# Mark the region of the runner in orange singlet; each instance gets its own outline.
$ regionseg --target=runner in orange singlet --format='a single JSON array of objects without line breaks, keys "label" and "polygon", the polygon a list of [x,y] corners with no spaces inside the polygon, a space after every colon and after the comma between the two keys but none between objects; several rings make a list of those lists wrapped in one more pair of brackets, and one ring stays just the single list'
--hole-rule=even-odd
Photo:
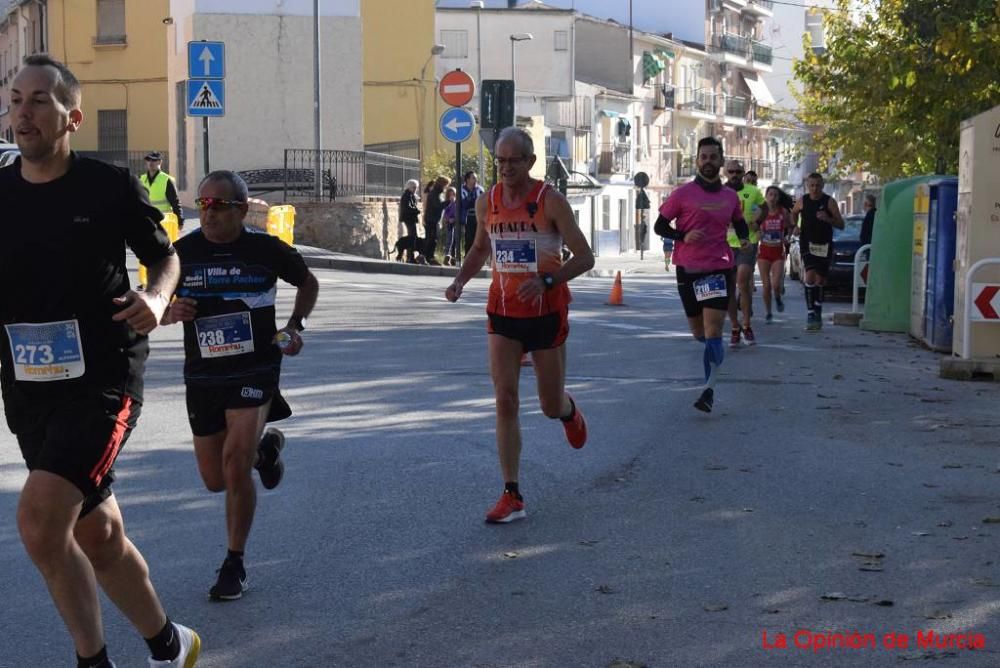
[{"label": "runner in orange singlet", "polygon": [[[498,503],[486,514],[487,523],[504,523],[525,517],[524,502],[518,487],[521,438],[519,423],[519,381],[522,353],[532,354],[541,409],[547,417],[561,420],[570,446],[581,449],[588,438],[584,416],[564,388],[566,361],[565,341],[568,334],[568,308],[571,298],[567,282],[590,269],[594,263],[593,254],[575,219],[566,198],[547,184],[528,176],[535,161],[532,138],[525,131],[513,127],[502,130],[496,143],[496,160],[500,182],[476,202],[476,219],[485,223],[478,226],[475,240],[455,281],[446,289],[446,298],[453,302],[459,300],[466,282],[480,270],[488,257],[493,257],[493,274],[487,303],[489,362],[495,390],[498,454],[505,485]],[[562,263],[561,249],[564,242],[573,255],[566,263]]]}]

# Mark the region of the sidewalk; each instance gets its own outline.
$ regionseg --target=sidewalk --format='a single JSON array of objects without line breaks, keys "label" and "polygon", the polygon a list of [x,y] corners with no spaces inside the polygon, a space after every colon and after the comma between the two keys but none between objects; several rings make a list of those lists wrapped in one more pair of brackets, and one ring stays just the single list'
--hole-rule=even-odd
[{"label": "sidewalk", "polygon": [[[324,268],[365,273],[382,273],[408,275],[453,276],[457,274],[458,269],[454,267],[418,265],[352,255],[304,245],[295,245],[305,259],[308,266],[316,268]],[[584,276],[613,278],[619,270],[623,275],[632,274],[662,274],[664,269],[662,254],[657,250],[644,252],[644,258],[640,259],[640,252],[631,252],[621,255],[596,257],[594,268]],[[484,269],[476,276],[481,278],[489,276],[489,269]]]}]

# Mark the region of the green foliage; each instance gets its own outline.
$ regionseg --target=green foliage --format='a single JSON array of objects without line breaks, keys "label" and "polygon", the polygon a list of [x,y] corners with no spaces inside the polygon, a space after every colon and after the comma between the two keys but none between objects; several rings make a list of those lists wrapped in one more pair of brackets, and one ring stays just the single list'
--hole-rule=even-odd
[{"label": "green foliage", "polygon": [[803,121],[817,128],[813,148],[819,152],[823,168],[837,155],[841,169],[869,169],[884,179],[943,171],[954,174],[957,170],[960,122],[1000,103],[1000,80],[997,76],[997,65],[1000,61],[1000,0],[836,0],[837,9],[825,13],[826,51],[813,54],[808,35],[803,39],[807,54],[793,66],[803,90],[798,96]]},{"label": "green foliage", "polygon": [[[447,176],[454,183],[456,176],[454,151],[448,151],[438,150],[423,158],[421,166],[422,187],[438,176]],[[462,153],[462,175],[471,170],[476,172],[481,183],[484,175],[479,174],[478,152],[474,153]],[[492,157],[488,150],[485,153],[486,168],[489,173]]]}]

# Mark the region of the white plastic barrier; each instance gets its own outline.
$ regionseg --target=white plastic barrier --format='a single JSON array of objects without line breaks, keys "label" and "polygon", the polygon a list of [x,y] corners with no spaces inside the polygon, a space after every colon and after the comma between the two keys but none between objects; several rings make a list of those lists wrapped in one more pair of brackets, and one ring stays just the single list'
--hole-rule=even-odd
[{"label": "white plastic barrier", "polygon": [[[1000,258],[983,258],[974,263],[969,269],[965,277],[965,302],[961,356],[962,359],[969,359],[970,355],[971,339],[970,331],[971,327],[974,297],[973,292],[973,279],[974,275],[980,268],[990,265],[1000,265]],[[1000,323],[1000,319],[995,320],[977,320],[977,322],[993,322]]]},{"label": "white plastic barrier", "polygon": [[870,262],[870,254],[871,244],[863,244],[856,252],[854,256],[853,263],[852,304],[851,313],[857,313],[859,304],[859,288],[862,287],[867,287],[867,280],[864,281],[865,285],[861,287],[859,283],[862,279],[861,274],[863,270],[862,266],[859,260],[862,253],[867,251],[868,257],[863,264],[867,266]]}]

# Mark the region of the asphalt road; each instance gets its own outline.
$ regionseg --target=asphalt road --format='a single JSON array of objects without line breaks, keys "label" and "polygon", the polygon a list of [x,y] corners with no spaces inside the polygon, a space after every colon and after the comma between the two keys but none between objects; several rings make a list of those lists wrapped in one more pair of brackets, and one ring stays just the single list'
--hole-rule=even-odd
[{"label": "asphalt road", "polygon": [[[281,426],[288,436],[285,482],[273,492],[261,492],[247,559],[251,589],[240,602],[211,604],[206,593],[225,554],[223,497],[205,491],[196,472],[183,401],[180,328],[157,329],[147,375],[147,400],[139,426],[119,460],[116,488],[131,536],[146,556],[170,616],[199,630],[206,646],[199,666],[608,667],[896,666],[937,658],[961,666],[1000,666],[998,541],[1000,514],[997,385],[938,380],[937,357],[898,335],[880,335],[827,324],[821,334],[804,334],[801,294],[793,294],[777,323],[757,326],[759,346],[728,352],[712,415],[692,409],[701,379],[701,347],[690,339],[670,277],[626,278],[624,308],[605,306],[610,279],[575,281],[568,383],[590,423],[590,442],[579,452],[566,445],[560,425],[540,415],[530,368],[522,375],[523,487],[529,518],[513,525],[485,526],[482,517],[501,491],[493,430],[492,393],[485,359],[485,281],[473,282],[458,305],[442,299],[447,278],[320,272],[321,300],[307,331],[305,352],[285,365],[283,387],[296,415]],[[25,475],[13,436],[0,434],[0,559],[7,566],[2,583],[4,640],[0,666],[69,666],[73,649],[39,577],[22,550],[14,522],[16,499]],[[105,600],[108,647],[120,667],[145,666],[146,646]],[[799,630],[873,633],[876,649],[803,649],[793,646]],[[982,633],[986,650],[918,648],[916,633]],[[888,632],[910,636],[909,648],[888,650],[881,643]],[[278,313],[288,314],[292,291],[282,289]],[[789,649],[764,649],[774,644],[786,633]]]}]

